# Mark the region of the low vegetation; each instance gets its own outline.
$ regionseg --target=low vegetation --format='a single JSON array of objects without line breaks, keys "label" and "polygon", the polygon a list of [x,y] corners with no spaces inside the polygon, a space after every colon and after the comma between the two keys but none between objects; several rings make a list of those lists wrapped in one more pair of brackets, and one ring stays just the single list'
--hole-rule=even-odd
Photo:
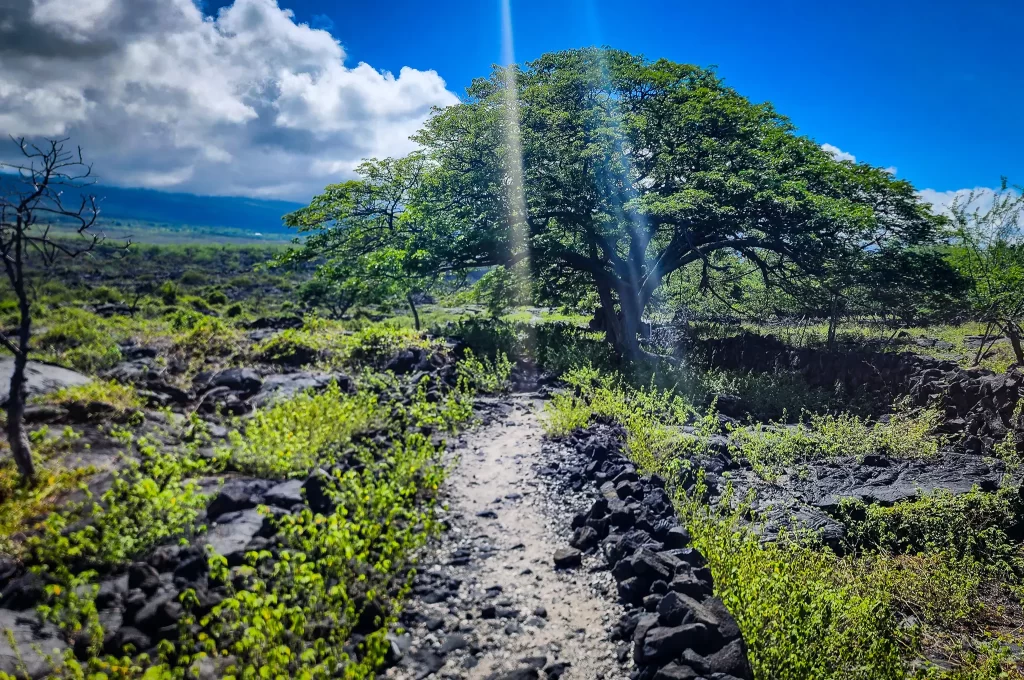
[{"label": "low vegetation", "polygon": [[[680,490],[678,505],[698,548],[709,561],[717,590],[741,626],[757,678],[902,678],[935,677],[975,678],[1020,677],[1010,651],[1017,638],[1007,631],[1007,604],[1020,598],[1022,548],[1019,539],[1021,512],[1019,490],[1015,485],[995,494],[978,491],[960,496],[939,493],[888,507],[844,503],[839,515],[849,528],[845,554],[838,554],[805,533],[794,532],[767,543],[761,539],[751,498],[737,498],[729,488],[715,505],[706,504],[703,482],[687,495]],[[566,373],[567,391],[554,397],[548,408],[547,428],[556,436],[608,418],[625,426],[629,456],[643,469],[677,481],[682,470],[699,467],[709,437],[721,431],[715,411],[703,412],[678,391],[633,386],[627,376],[585,367]],[[760,424],[733,430],[734,455],[747,458],[764,478],[771,480],[782,468],[803,461],[876,454],[914,458],[936,454],[941,439],[932,434],[937,415],[929,410],[916,413],[896,411],[887,421],[871,423],[852,415],[810,415],[794,426]],[[932,661],[953,662],[955,671],[945,674]],[[970,634],[981,620],[989,631],[982,637]]]},{"label": "low vegetation", "polygon": [[[216,244],[179,243],[135,246],[87,238],[99,210],[87,194],[78,213],[65,210],[49,182],[2,187],[0,237],[10,288],[0,291],[0,346],[12,371],[0,473],[0,568],[34,578],[37,612],[59,628],[70,650],[52,663],[55,678],[372,678],[383,662],[422,548],[440,528],[436,511],[445,437],[472,423],[476,398],[523,384],[548,396],[547,432],[560,437],[600,420],[619,423],[636,466],[666,479],[697,548],[708,558],[719,594],[740,624],[757,679],[1022,679],[1024,567],[1020,464],[1024,455],[1024,236],[1024,194],[1005,184],[986,201],[972,195],[939,215],[920,201],[915,187],[880,166],[837,160],[768,104],[752,103],[712,70],[603,48],[558,52],[475,80],[459,103],[430,114],[407,157],[370,159],[284,220],[300,236],[296,244]],[[867,459],[902,469],[951,460],[949,446],[987,466],[987,485],[959,495],[938,491],[887,504],[849,500],[812,509],[834,534],[787,526],[772,534],[758,492],[807,478],[823,462],[861,474]],[[161,550],[191,552],[201,574],[166,603],[173,615],[148,653],[109,641],[101,616],[100,584]],[[863,384],[815,374],[812,387],[793,361],[762,370],[723,370],[688,348],[748,331],[774,335],[803,356],[853,356],[869,367],[907,351],[940,359],[880,398]],[[210,504],[230,483],[285,484],[290,512],[236,499],[259,531],[245,557],[203,553],[204,539],[220,526]],[[55,141],[41,149],[20,143],[28,175],[77,183],[88,175],[81,160]],[[85,373],[91,381],[24,399],[30,359]],[[509,101],[517,103],[517,135],[502,130]]]}]

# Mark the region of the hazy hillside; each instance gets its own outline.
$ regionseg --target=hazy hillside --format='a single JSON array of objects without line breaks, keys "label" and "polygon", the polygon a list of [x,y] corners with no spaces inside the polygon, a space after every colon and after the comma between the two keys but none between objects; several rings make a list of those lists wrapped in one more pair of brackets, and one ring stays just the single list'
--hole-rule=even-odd
[{"label": "hazy hillside", "polygon": [[165,192],[147,189],[124,188],[97,185],[81,190],[70,188],[66,190],[65,203],[71,203],[78,200],[81,193],[94,194],[100,202],[101,215],[104,222],[119,221],[153,223],[162,225],[223,228],[267,235],[285,235],[291,232],[282,225],[282,216],[301,207],[299,203],[238,197],[201,196],[190,194]]}]

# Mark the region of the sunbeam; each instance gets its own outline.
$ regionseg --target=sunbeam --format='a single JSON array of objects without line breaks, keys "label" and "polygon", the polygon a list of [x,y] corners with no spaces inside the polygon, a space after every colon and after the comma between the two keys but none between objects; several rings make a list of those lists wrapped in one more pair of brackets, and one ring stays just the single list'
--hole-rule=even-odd
[{"label": "sunbeam", "polygon": [[502,0],[502,61],[504,68],[505,83],[503,116],[506,151],[505,158],[508,219],[511,228],[509,248],[514,271],[527,280],[530,275],[529,252],[529,231],[523,179],[523,162],[517,75],[515,61],[513,29],[510,0]]}]

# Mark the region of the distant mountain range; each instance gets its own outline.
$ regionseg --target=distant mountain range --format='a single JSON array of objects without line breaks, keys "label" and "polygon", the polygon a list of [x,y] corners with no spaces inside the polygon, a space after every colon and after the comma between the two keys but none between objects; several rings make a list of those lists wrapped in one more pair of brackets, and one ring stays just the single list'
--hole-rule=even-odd
[{"label": "distant mountain range", "polygon": [[[132,223],[148,223],[176,227],[223,229],[267,236],[295,235],[293,231],[283,226],[281,217],[304,206],[299,203],[238,197],[203,196],[181,193],[171,193],[155,190],[94,185],[79,189],[65,189],[65,205],[75,205],[82,195],[94,195],[98,200],[102,224],[122,223],[126,226]],[[8,185],[14,178],[0,175],[0,185]]]},{"label": "distant mountain range", "polygon": [[104,186],[88,187],[87,193],[95,195],[99,201],[103,221],[137,221],[171,225],[186,225],[196,227],[227,228],[268,235],[273,234],[295,234],[282,224],[282,216],[304,206],[299,203],[238,197],[219,197],[165,192],[146,189],[123,188]]}]

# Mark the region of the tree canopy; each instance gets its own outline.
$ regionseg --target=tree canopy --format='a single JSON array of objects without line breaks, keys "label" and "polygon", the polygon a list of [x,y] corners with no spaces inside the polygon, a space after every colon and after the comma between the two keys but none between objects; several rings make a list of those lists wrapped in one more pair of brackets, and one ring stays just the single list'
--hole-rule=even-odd
[{"label": "tree canopy", "polygon": [[612,340],[627,351],[636,351],[640,317],[668,275],[687,266],[701,267],[710,282],[716,253],[728,252],[755,269],[767,280],[782,280],[801,273],[838,288],[867,262],[932,242],[942,221],[917,201],[913,185],[869,164],[837,161],[767,104],[754,104],[725,84],[713,70],[606,49],[583,49],[548,54],[524,66],[496,67],[489,77],[474,80],[463,102],[435,113],[415,137],[422,150],[406,159],[367,162],[360,170],[360,179],[331,187],[291,222],[316,232],[305,247],[328,257],[388,247],[416,252],[416,275],[527,262],[540,290],[552,296],[596,289]]}]

